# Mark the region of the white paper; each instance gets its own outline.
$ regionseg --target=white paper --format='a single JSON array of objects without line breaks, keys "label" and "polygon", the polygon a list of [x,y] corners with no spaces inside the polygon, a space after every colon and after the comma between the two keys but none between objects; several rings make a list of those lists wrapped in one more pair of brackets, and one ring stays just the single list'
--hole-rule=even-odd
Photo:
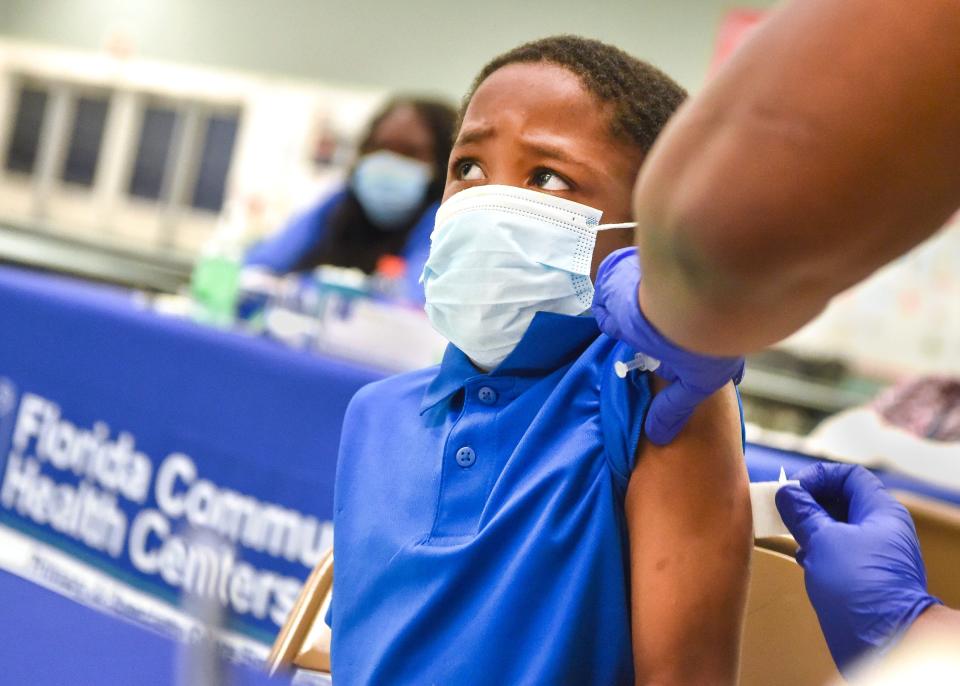
[{"label": "white paper", "polygon": [[766,538],[776,536],[791,536],[777,509],[775,499],[776,492],[783,486],[789,484],[799,485],[799,481],[787,479],[782,466],[779,481],[757,482],[750,484],[750,494],[753,517],[754,538]]}]

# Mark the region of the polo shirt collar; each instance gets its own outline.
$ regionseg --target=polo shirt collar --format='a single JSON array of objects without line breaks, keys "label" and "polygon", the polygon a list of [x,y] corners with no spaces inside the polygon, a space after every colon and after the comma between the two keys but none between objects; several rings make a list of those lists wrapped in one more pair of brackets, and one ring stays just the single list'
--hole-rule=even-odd
[{"label": "polo shirt collar", "polygon": [[[500,365],[489,373],[491,377],[516,376],[542,376],[574,360],[600,333],[594,318],[588,315],[574,316],[538,311],[517,346]],[[450,342],[447,347],[437,375],[426,389],[420,408],[422,414],[459,391],[469,379],[482,374],[462,351]]]}]

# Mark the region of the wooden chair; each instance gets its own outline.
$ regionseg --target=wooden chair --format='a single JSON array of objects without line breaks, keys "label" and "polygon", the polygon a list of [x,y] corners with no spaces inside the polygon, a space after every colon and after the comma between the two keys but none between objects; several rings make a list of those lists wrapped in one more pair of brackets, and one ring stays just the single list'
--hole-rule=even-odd
[{"label": "wooden chair", "polygon": [[757,540],[754,549],[741,656],[740,686],[822,686],[839,676],[830,655],[813,609],[806,595],[802,569],[793,558],[797,545],[790,537]]},{"label": "wooden chair", "polygon": [[[837,674],[804,589],[802,569],[793,560],[797,543],[785,537],[777,539],[761,539],[756,542],[741,664],[741,686],[750,686],[773,683],[786,686],[820,686]],[[926,566],[929,590],[949,606],[960,607],[960,507],[904,491],[894,491],[894,495],[906,506],[914,521]]]},{"label": "wooden chair", "polygon": [[330,647],[331,633],[324,620],[331,599],[333,576],[333,553],[332,548],[313,570],[304,585],[296,602],[277,636],[267,659],[267,670],[270,675],[296,669],[304,669],[330,674]]},{"label": "wooden chair", "polygon": [[[837,675],[813,610],[806,596],[802,570],[792,557],[797,546],[790,538],[760,539],[754,548],[752,570],[743,639],[740,686],[821,686]],[[267,661],[269,674],[302,668],[327,674],[330,670],[330,631],[323,620],[329,605],[332,590],[333,556],[331,551],[313,570],[275,641]]]},{"label": "wooden chair", "polygon": [[960,516],[960,507],[919,495],[902,491],[894,491],[894,495],[909,511],[914,521],[926,567],[929,591],[951,607],[960,606]]}]

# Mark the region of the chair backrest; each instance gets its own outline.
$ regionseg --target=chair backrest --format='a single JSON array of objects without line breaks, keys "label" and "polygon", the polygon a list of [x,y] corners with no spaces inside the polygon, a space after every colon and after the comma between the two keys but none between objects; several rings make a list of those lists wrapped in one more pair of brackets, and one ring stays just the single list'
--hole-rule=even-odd
[{"label": "chair backrest", "polygon": [[[805,592],[802,570],[790,553],[796,548],[791,539],[758,541],[754,549],[751,578],[745,621],[741,663],[740,686],[821,686],[838,675]],[[332,590],[333,556],[331,551],[313,570],[275,641],[267,662],[269,674],[296,668],[330,672],[330,631],[324,621]]]},{"label": "chair backrest", "polygon": [[914,521],[920,543],[927,574],[929,591],[949,606],[954,607],[960,606],[960,516],[960,510],[957,506],[912,493],[895,490],[894,495],[906,506]]},{"label": "chair backrest", "polygon": [[332,548],[313,570],[305,583],[297,600],[275,640],[266,665],[269,674],[300,668],[330,673],[330,630],[324,621],[332,591],[333,569],[333,555]]},{"label": "chair backrest", "polygon": [[822,686],[837,677],[838,673],[830,655],[813,609],[806,595],[802,569],[787,551],[796,546],[790,538],[783,541],[760,541],[754,548],[741,658],[740,686]]}]

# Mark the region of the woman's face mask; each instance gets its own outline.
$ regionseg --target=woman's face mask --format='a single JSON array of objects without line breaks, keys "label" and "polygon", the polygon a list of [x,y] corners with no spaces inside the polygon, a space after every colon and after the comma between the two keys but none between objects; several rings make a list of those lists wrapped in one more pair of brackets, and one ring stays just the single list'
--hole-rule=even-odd
[{"label": "woman's face mask", "polygon": [[559,197],[512,186],[482,185],[458,192],[440,206],[431,240],[431,250],[421,278],[425,288],[426,312],[434,328],[486,371],[497,367],[518,344],[537,311],[578,315],[589,309],[594,295],[590,272],[597,231],[612,228],[628,228],[635,224],[599,225],[602,211]]},{"label": "woman's face mask", "polygon": [[352,188],[367,217],[381,230],[398,230],[408,224],[422,204],[433,176],[433,168],[428,163],[385,150],[364,155],[357,164],[352,177]]}]

